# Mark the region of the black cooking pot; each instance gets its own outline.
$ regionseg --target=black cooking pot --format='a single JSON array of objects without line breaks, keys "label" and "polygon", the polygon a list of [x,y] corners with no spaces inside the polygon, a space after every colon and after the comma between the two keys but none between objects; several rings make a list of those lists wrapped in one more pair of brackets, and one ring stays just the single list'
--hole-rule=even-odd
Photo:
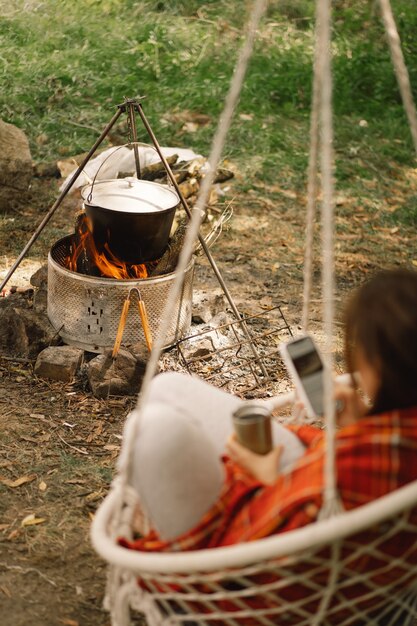
[{"label": "black cooking pot", "polygon": [[86,212],[91,221],[94,241],[99,251],[104,250],[105,243],[116,257],[125,262],[138,264],[157,259],[162,255],[167,246],[176,209],[179,204],[179,199],[175,191],[168,187],[154,182],[140,180],[133,178],[124,178],[98,181],[83,188],[82,195]]}]

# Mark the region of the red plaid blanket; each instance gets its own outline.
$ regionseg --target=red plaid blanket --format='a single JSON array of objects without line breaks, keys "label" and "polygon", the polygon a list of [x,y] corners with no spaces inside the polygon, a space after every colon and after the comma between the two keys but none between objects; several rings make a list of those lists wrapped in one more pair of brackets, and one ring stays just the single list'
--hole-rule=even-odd
[{"label": "red plaid blanket", "polygon": [[[120,540],[120,544],[132,549],[148,551],[179,551],[221,546],[254,540],[279,532],[284,532],[301,527],[315,520],[322,503],[325,440],[323,431],[309,426],[292,428],[308,448],[291,473],[280,477],[271,487],[261,484],[228,459],[224,459],[226,478],[221,497],[194,529],[173,541],[165,542],[159,539],[155,532],[135,541]],[[364,418],[356,424],[341,429],[336,436],[338,490],[346,510],[351,509],[371,501],[417,479],[417,407]]]}]

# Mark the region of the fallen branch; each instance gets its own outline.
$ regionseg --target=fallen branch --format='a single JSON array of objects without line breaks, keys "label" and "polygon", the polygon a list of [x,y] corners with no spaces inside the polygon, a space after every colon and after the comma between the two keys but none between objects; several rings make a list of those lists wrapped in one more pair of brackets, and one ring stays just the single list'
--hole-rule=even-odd
[{"label": "fallen branch", "polygon": [[0,567],[2,567],[6,570],[11,571],[17,571],[24,575],[31,573],[35,573],[39,575],[43,579],[51,585],[57,588],[57,584],[54,581],[50,579],[37,569],[35,568],[24,568],[20,566],[14,565],[8,565],[4,562],[0,562]]},{"label": "fallen branch", "polygon": [[88,452],[81,449],[77,447],[72,445],[66,441],[58,434],[59,439],[66,445],[72,449],[82,454],[86,455],[90,454]]},{"label": "fallen branch", "polygon": [[3,355],[0,354],[0,359],[3,360],[14,362],[23,363],[33,363],[37,360],[36,359],[32,359],[16,357],[11,357]]}]

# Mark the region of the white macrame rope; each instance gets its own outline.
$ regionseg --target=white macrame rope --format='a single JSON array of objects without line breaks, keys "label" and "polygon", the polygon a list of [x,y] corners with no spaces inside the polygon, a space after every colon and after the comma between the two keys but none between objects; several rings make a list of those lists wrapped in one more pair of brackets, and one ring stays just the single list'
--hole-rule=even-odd
[{"label": "white macrame rope", "polygon": [[[321,517],[329,517],[338,510],[336,489],[334,435],[335,428],[331,373],[333,363],[331,345],[333,333],[333,292],[334,288],[333,265],[333,221],[332,142],[333,138],[331,96],[332,89],[330,67],[330,27],[331,23],[330,0],[317,0],[317,31],[315,71],[317,74],[313,88],[313,102],[318,108],[320,116],[322,152],[321,156],[322,190],[323,199],[322,206],[323,280],[324,324],[327,340],[327,355],[329,378],[326,382],[325,408],[327,421],[324,506],[321,513]],[[352,542],[349,538],[345,545],[349,548],[347,557],[340,558],[335,552],[340,550],[340,538],[348,536],[347,527],[352,532],[352,519],[362,515],[367,525],[373,520],[369,512],[377,507],[379,512],[372,524],[379,523],[387,518],[388,512],[398,514],[392,505],[392,501],[397,502],[398,492],[385,496],[387,506],[383,516],[380,509],[381,502],[370,503],[367,510],[352,511],[349,515],[349,521],[341,517],[322,523],[337,525],[338,533],[332,540],[327,527],[323,537],[333,542],[331,555],[328,564],[332,568],[327,591],[318,609],[314,623],[320,624],[323,619],[331,619],[335,612],[349,610],[352,605],[352,599],[343,597],[344,585],[352,585],[354,578],[350,577],[348,581],[338,580],[339,571],[349,570],[350,563],[365,554],[386,562],[383,570],[379,567],[378,572],[388,570],[392,565],[392,559],[386,553],[384,547],[386,536],[379,535],[375,540],[365,546],[359,544],[356,552],[352,553]],[[373,584],[372,571],[367,577],[360,573],[356,576],[358,583],[367,583],[368,591],[353,608],[352,614],[343,619],[343,626],[349,626],[359,617],[366,623],[372,625],[376,621],[362,611],[361,602],[377,598],[376,608],[383,607],[384,599],[393,593],[394,606],[399,610],[388,623],[393,625],[397,623],[400,613],[404,609],[417,618],[417,602],[415,597],[400,604],[401,599],[397,597],[398,585],[408,581],[408,575],[414,572],[414,563],[401,562],[401,558],[397,563],[406,568],[400,578],[384,587]],[[160,614],[158,603],[162,602],[159,586],[152,598],[147,598],[142,590],[137,586],[117,575],[117,579],[111,581],[109,587],[114,598],[117,591],[141,595],[139,608],[149,613],[150,623],[156,626],[184,622],[188,617],[175,614],[174,618]],[[202,186],[196,209],[193,215],[180,259],[177,276],[174,285],[178,286],[176,294],[169,298],[165,310],[164,320],[168,319],[172,305],[181,288],[183,273],[188,263],[201,221],[201,208],[205,206],[212,180],[207,177]],[[217,164],[228,128],[233,110],[237,100],[244,72],[239,77],[238,71],[244,58],[248,59],[250,54],[247,41],[241,54],[220,124],[214,139],[210,160],[211,172],[215,172]],[[277,577],[279,581],[275,590],[278,595],[281,584],[285,579],[292,584],[292,573],[289,569],[287,555],[300,550],[300,536],[308,535],[307,552],[311,544],[315,544],[314,535],[321,528],[320,524],[296,531],[285,538],[286,551],[282,567],[277,563]],[[143,392],[138,402],[139,409],[145,404],[148,385],[155,372],[164,341],[167,326],[163,324],[146,373]],[[216,575],[220,581],[217,594],[229,599],[231,592],[222,586],[222,572],[230,580],[230,569],[233,559],[229,557],[219,557],[223,550],[210,551],[210,556],[221,560],[221,564],[216,566]],[[261,616],[262,611],[253,610],[250,606],[243,615],[254,616],[259,624],[276,624],[276,618],[286,610],[285,606],[277,604],[271,613],[269,622],[267,615]],[[310,626],[314,617],[309,614],[308,603],[314,596],[310,596],[305,599],[305,605],[296,603],[300,626]],[[310,150],[310,168],[317,175],[317,157],[319,141],[318,133],[319,121],[312,116],[311,133],[316,132],[317,147]],[[262,555],[262,545],[269,541],[280,542],[283,537],[265,539],[256,546],[256,567],[261,567],[260,561],[271,558],[271,547],[268,543],[268,552]],[[127,460],[124,456],[120,477],[127,481],[129,461],[134,437],[125,437],[123,446],[127,448]],[[306,559],[304,570],[314,595],[314,579],[309,579],[307,573],[316,571],[318,564],[323,567],[316,554],[312,554],[310,560]],[[114,605],[118,614],[114,625],[121,626],[128,623],[128,611],[123,608],[125,597],[120,597],[120,602]],[[112,520],[120,514],[121,504],[128,493],[119,488],[121,483],[119,479],[117,488],[121,495],[113,509]],[[396,530],[401,530],[401,523],[407,532],[417,531],[417,527],[412,525],[404,518],[396,521]],[[208,614],[196,615],[192,605],[189,612],[198,623],[206,623]],[[257,22],[254,23],[257,8],[265,6],[266,2],[258,1],[255,6],[251,22],[254,36]],[[212,578],[203,573],[200,586],[211,586],[216,591]],[[198,572],[204,571],[207,566],[203,551],[198,557]],[[183,574],[172,578],[186,590],[190,588]],[[235,622],[228,612],[218,614],[225,624]],[[121,570],[129,569],[128,557],[140,557],[129,553],[123,557],[126,561]],[[187,610],[188,606],[184,598],[180,595],[175,600]],[[202,600],[198,589],[198,601],[209,608],[213,593],[208,601]],[[232,554],[236,556],[236,550],[249,550],[253,547],[249,543],[246,547],[236,546]],[[246,582],[243,572],[235,572],[235,580]],[[192,558],[192,555],[172,555],[172,559]],[[411,500],[407,493],[404,502],[404,507],[411,506]],[[268,601],[273,597],[271,588],[264,593]],[[295,581],[301,579],[298,567],[294,575]],[[241,607],[242,593],[234,599]],[[313,203],[311,223],[311,230],[314,225],[314,205]],[[136,565],[132,569],[135,573],[141,571],[141,565]],[[330,601],[334,598],[338,599],[338,604],[330,607]],[[138,420],[132,420],[130,426],[138,428]],[[168,579],[160,578],[158,584],[164,584]],[[233,93],[236,99],[233,106],[230,105]],[[267,560],[265,570],[269,571],[270,564]],[[310,196],[316,200],[316,190]],[[247,595],[252,596],[253,591],[251,587]],[[310,263],[312,258],[312,247],[309,254]],[[178,562],[173,571],[178,572]],[[97,517],[102,516],[102,511],[98,511]],[[308,310],[309,294],[306,301]],[[262,10],[256,19],[261,18]],[[186,568],[183,572],[189,570],[189,563]],[[402,490],[410,489],[410,485]],[[345,526],[345,534],[341,533]],[[112,542],[111,549],[115,549]],[[340,557],[344,554],[341,550]]]},{"label": "white macrame rope", "polygon": [[379,0],[383,20],[387,36],[389,47],[394,68],[405,111],[407,115],[415,150],[417,155],[417,114],[415,104],[413,99],[409,76],[401,46],[401,43],[389,0]]},{"label": "white macrame rope", "polygon": [[333,144],[332,99],[331,49],[331,0],[318,0],[316,17],[319,36],[318,67],[318,72],[321,78],[320,101],[322,202],[321,210],[322,232],[322,281],[323,303],[323,323],[325,338],[325,357],[327,366],[324,378],[324,414],[326,418],[326,452],[324,474],[324,499],[321,517],[325,517],[333,514],[338,510],[338,499],[336,487],[337,481],[335,459],[335,409],[333,397],[333,358],[332,347],[333,343],[334,287],[334,259],[333,244],[334,222],[333,212],[334,208],[333,195]]},{"label": "white macrame rope", "polygon": [[329,606],[332,599],[333,598],[337,588],[337,584],[342,565],[341,562],[341,551],[342,541],[335,541],[331,547],[331,565],[326,587],[323,591],[321,602],[319,607],[315,615],[312,619],[311,626],[320,626],[326,617]]},{"label": "white macrame rope", "polygon": [[316,21],[315,32],[315,49],[313,71],[312,104],[310,120],[310,144],[308,170],[307,199],[306,224],[305,237],[305,249],[303,279],[303,295],[302,328],[305,333],[308,329],[309,324],[310,304],[312,287],[313,259],[314,231],[317,197],[318,167],[319,133],[319,111],[320,77],[318,62],[319,49],[320,43],[318,25]]},{"label": "white macrame rope", "polygon": [[252,53],[254,42],[260,20],[266,8],[267,0],[256,0],[251,11],[246,38],[241,49],[231,84],[213,141],[209,161],[210,168],[203,180],[195,207],[186,234],[176,270],[176,277],[169,292],[159,328],[147,366],[137,404],[139,418],[135,419],[129,440],[124,442],[126,452],[123,462],[119,464],[119,475],[121,482],[121,495],[120,508],[123,504],[123,497],[124,487],[128,483],[137,431],[140,426],[140,413],[148,400],[150,382],[157,372],[159,359],[163,349],[166,335],[173,311],[181,290],[185,272],[190,260],[198,234],[206,204],[223,149],[228,131],[230,127],[234,111],[237,105],[247,67]]}]

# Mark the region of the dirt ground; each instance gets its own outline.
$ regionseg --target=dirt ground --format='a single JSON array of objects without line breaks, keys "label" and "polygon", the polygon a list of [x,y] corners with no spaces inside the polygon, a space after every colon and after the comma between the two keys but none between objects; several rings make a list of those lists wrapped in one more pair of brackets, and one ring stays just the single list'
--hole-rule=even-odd
[{"label": "dirt ground", "polygon": [[[109,624],[108,616],[102,607],[106,566],[93,552],[89,538],[90,523],[96,509],[108,491],[120,445],[123,422],[136,398],[95,399],[87,389],[82,377],[70,384],[49,382],[33,376],[33,364],[3,357],[0,362],[0,608],[2,626],[103,626]],[[253,311],[254,307],[281,304],[290,326],[296,331],[300,319],[304,244],[304,198],[289,190],[260,184],[244,194],[235,190],[232,182],[226,200],[233,200],[234,215],[212,250],[225,279],[241,310]],[[417,238],[415,229],[388,225],[385,218],[393,211],[393,204],[404,203],[417,193],[416,171],[397,168],[377,206],[369,206],[361,196],[353,194],[337,197],[336,273],[337,281],[336,307],[339,314],[345,296],[376,269],[388,265],[417,264]],[[3,275],[57,195],[57,181],[48,179],[35,179],[27,209],[2,216],[0,238],[0,270]],[[60,236],[72,230],[75,201],[70,199],[59,210],[11,284],[27,282],[34,270],[46,261],[47,248]],[[217,282],[205,261],[200,259],[195,286],[217,287]],[[320,335],[320,288],[316,287],[313,294],[312,327]],[[341,323],[337,320],[336,362],[342,367],[340,345]],[[321,280],[318,264],[314,273],[317,283]]]}]

